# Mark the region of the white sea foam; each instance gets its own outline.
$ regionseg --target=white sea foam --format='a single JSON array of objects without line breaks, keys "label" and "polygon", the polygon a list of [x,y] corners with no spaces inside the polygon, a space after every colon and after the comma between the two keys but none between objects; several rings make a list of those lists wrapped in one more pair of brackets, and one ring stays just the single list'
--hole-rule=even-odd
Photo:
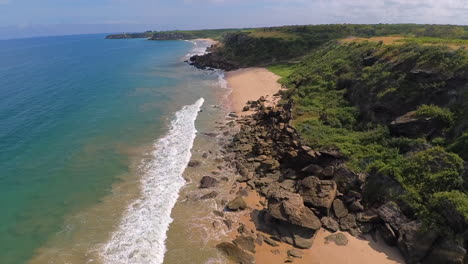
[{"label": "white sea foam", "polygon": [[189,42],[193,43],[194,47],[192,50],[191,49],[187,55],[186,53],[185,59],[189,59],[193,56],[198,55],[203,55],[207,53],[207,48],[211,46],[211,42],[206,40],[194,40]]},{"label": "white sea foam", "polygon": [[170,215],[179,195],[179,191],[185,183],[182,175],[191,157],[191,150],[196,135],[195,120],[205,99],[201,98],[195,104],[186,106],[177,112],[167,134],[155,142],[151,161],[143,164],[141,170],[144,174],[141,180],[142,196],[129,206],[118,228],[112,235],[111,239],[101,248],[101,255],[105,264],[159,264],[163,263],[166,246],[165,248],[166,233],[172,220]]}]

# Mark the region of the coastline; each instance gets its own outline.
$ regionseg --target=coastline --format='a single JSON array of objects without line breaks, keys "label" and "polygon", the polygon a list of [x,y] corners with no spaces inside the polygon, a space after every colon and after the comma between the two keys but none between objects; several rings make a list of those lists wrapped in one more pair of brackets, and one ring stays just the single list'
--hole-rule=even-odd
[{"label": "coastline", "polygon": [[[262,220],[259,212],[268,210],[267,201],[257,190],[256,182],[240,180],[232,185],[237,195],[244,198],[247,208],[238,212],[226,212],[225,215],[236,214],[238,221],[233,226],[223,247],[217,247],[237,263],[240,256],[245,259],[248,255],[253,256],[250,263],[265,264],[289,262],[315,264],[370,263],[381,263],[386,264],[405,263],[397,248],[387,246],[379,234],[353,236],[346,232],[339,231],[334,234],[342,234],[347,240],[346,245],[338,245],[332,242],[327,242],[327,238],[333,233],[323,228],[318,229],[311,241],[311,247],[307,249],[299,249],[264,231],[259,227]],[[264,68],[247,68],[227,73],[226,78],[229,86],[232,90],[230,97],[231,109],[239,118],[237,122],[243,125],[241,131],[249,127],[249,118],[260,110],[245,105],[254,101],[267,107],[274,107],[279,100],[278,92],[283,88],[277,81],[281,78]],[[254,241],[254,244],[245,242],[244,240]],[[266,239],[275,241],[265,243]],[[247,248],[244,244],[250,244]],[[246,250],[249,246],[251,251]]]}]

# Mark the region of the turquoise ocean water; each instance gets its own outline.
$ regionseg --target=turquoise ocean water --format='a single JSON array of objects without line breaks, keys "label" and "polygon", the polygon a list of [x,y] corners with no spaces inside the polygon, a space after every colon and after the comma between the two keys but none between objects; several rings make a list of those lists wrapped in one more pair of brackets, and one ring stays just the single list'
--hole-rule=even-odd
[{"label": "turquoise ocean water", "polygon": [[[205,98],[205,105],[217,102],[213,92],[207,86],[217,82],[218,76],[194,69],[183,62],[184,56],[194,48],[194,43],[182,41],[149,41],[141,39],[127,40],[105,40],[103,35],[70,36],[0,41],[0,263],[25,263],[52,237],[63,230],[65,217],[97,204],[112,192],[112,185],[120,180],[121,175],[129,174],[133,150],[150,145],[166,133],[179,128],[173,118],[182,117],[181,122],[194,122],[200,103],[199,98]],[[174,132],[179,134],[188,128],[187,138],[191,139],[194,129],[190,126]],[[191,115],[182,118],[184,111],[192,111]],[[187,155],[187,148],[182,153]]]}]

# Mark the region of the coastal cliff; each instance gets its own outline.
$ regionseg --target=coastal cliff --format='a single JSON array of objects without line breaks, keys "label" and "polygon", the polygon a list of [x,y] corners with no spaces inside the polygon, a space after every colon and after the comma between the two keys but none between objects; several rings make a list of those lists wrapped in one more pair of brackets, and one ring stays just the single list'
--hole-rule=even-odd
[{"label": "coastal cliff", "polygon": [[[282,93],[282,102],[276,106],[265,106],[264,99],[248,102],[244,111],[255,111],[251,117],[238,118],[240,131],[226,148],[229,153],[228,158],[240,175],[238,181],[266,198],[265,206],[253,221],[258,224],[256,229],[270,235],[257,237],[241,232],[237,242],[219,244],[219,249],[242,263],[253,263],[245,246],[239,240],[261,240],[274,246],[275,240],[290,244],[299,249],[310,248],[315,234],[320,227],[332,232],[345,231],[354,236],[379,233],[389,245],[398,247],[407,263],[464,263],[467,241],[464,235],[468,226],[468,197],[465,190],[467,175],[467,131],[468,55],[462,46],[452,47],[403,42],[396,45],[387,45],[380,41],[333,41],[314,49],[298,62],[274,66],[270,69],[284,75],[281,83],[288,89]],[[193,58],[200,68],[221,66],[228,70],[247,65],[242,58],[225,56],[227,47],[236,44],[224,42],[222,47],[209,56]],[[243,210],[242,196],[228,203],[228,210]],[[267,60],[258,59],[260,65]]]}]

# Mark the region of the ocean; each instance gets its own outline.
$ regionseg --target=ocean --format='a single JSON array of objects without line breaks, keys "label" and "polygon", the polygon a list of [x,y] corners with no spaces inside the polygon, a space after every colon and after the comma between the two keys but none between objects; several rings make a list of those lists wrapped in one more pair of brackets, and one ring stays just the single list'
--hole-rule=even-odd
[{"label": "ocean", "polygon": [[104,35],[80,35],[76,36],[50,37],[0,41],[0,263],[163,263],[166,247],[167,231],[172,220],[171,212],[187,180],[183,174],[189,160],[197,132],[208,132],[214,121],[225,115],[225,109],[216,106],[228,93],[220,73],[215,71],[201,71],[183,62],[192,53],[203,53],[209,42],[165,41],[150,41],[142,39],[106,40]]}]

